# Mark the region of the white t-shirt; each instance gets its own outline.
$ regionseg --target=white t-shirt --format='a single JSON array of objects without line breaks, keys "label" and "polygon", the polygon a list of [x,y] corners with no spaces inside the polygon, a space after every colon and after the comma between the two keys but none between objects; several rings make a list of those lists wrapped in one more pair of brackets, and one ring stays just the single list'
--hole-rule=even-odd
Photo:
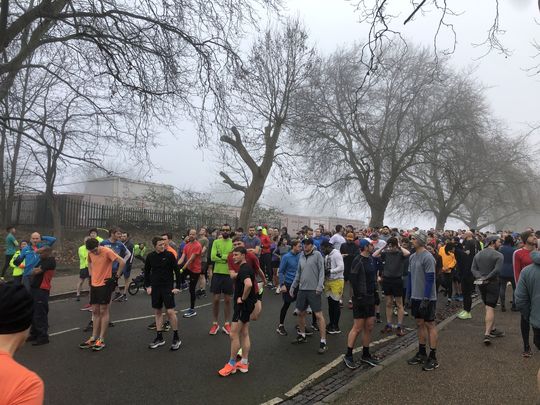
[{"label": "white t-shirt", "polygon": [[346,243],[346,241],[344,237],[341,234],[337,233],[331,237],[329,241],[333,246],[336,250],[340,251],[340,249],[341,245]]}]

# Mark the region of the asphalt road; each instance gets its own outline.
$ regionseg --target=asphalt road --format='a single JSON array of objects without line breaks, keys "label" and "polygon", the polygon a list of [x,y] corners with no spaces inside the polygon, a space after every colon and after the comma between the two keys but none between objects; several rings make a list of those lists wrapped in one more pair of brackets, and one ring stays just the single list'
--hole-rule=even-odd
[{"label": "asphalt road", "polygon": [[[111,313],[116,326],[110,329],[106,340],[107,346],[101,353],[78,349],[78,344],[88,338],[89,334],[82,331],[90,316],[89,312],[79,310],[81,302],[69,299],[50,303],[50,345],[35,347],[28,344],[16,355],[17,359],[42,377],[46,387],[46,404],[56,405],[69,404],[152,404],[160,402],[198,404],[223,404],[227,403],[256,404],[280,396],[321,368],[343,354],[346,348],[346,335],[352,323],[352,311],[343,308],[341,324],[342,334],[327,336],[329,350],[323,355],[317,355],[319,337],[317,333],[304,345],[293,345],[295,319],[290,308],[285,324],[290,336],[279,336],[275,331],[278,321],[282,298],[266,290],[263,301],[263,310],[260,320],[251,323],[252,351],[250,357],[250,370],[248,374],[238,374],[223,378],[216,373],[228,359],[230,338],[222,332],[213,337],[207,333],[211,325],[211,307],[209,298],[198,300],[198,316],[185,320],[179,311],[181,347],[176,353],[168,350],[173,334],[165,333],[167,345],[151,351],[147,345],[155,338],[155,332],[147,330],[146,326],[153,320],[149,297],[141,292],[124,303],[113,303]],[[182,310],[188,308],[189,295],[187,291],[177,296],[177,309]],[[373,340],[381,339],[382,324],[377,324]],[[406,316],[405,325],[412,326],[411,318]],[[327,314],[325,302],[322,310]]]}]

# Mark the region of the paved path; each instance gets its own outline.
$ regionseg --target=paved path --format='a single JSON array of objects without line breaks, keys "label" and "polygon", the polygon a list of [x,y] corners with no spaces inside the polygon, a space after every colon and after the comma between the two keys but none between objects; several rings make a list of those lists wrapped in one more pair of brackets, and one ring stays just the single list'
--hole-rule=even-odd
[{"label": "paved path", "polygon": [[[233,401],[238,403],[257,404],[279,397],[327,364],[341,356],[346,347],[346,333],[328,337],[329,351],[323,355],[317,355],[318,335],[313,336],[306,345],[293,345],[295,318],[290,313],[286,321],[289,337],[278,336],[275,331],[281,304],[281,297],[267,291],[264,297],[263,315],[259,321],[252,323],[252,351],[250,372],[246,375],[236,375],[223,379],[216,373],[228,359],[229,337],[221,333],[216,336],[207,335],[211,320],[211,307],[208,299],[198,300],[198,317],[180,320],[180,336],[184,344],[178,352],[169,352],[168,345],[152,351],[146,347],[156,333],[145,329],[151,320],[150,299],[141,292],[124,303],[112,303],[112,319],[118,323],[109,332],[106,349],[101,352],[82,351],[77,345],[89,336],[80,329],[88,322],[90,313],[78,310],[83,303],[70,298],[52,302],[50,306],[50,322],[51,344],[39,347],[25,346],[16,357],[43,378],[46,385],[46,404],[56,405],[69,404],[151,404],[159,402],[196,404],[200,403],[229,404]],[[341,324],[346,331],[352,323],[352,311],[344,309]],[[178,309],[188,308],[189,295],[185,292],[179,295]],[[245,397],[237,398],[238,387],[245,389]],[[381,339],[379,330],[382,325],[377,325],[376,338]],[[171,336],[166,333],[166,338],[169,344]],[[412,327],[411,320],[407,319],[407,324]]]},{"label": "paved path", "polygon": [[511,312],[501,313],[499,307],[496,312],[497,327],[506,332],[506,336],[495,340],[489,348],[482,345],[484,305],[480,304],[473,309],[473,319],[466,321],[456,319],[440,332],[440,342],[438,353],[440,368],[430,373],[421,371],[419,367],[406,365],[406,356],[362,382],[347,394],[334,401],[340,404],[353,404],[364,403],[373,405],[380,404],[400,403],[409,405],[418,404],[489,404],[493,405],[514,404],[540,404],[536,381],[536,375],[540,366],[540,354],[535,348],[533,358],[525,359],[521,356],[522,345],[519,327],[519,314]]}]

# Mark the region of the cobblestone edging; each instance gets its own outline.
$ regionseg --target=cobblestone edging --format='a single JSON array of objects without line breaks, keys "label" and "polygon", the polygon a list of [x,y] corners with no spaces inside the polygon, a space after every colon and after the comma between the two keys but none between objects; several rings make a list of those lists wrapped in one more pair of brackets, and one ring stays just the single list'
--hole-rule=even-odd
[{"label": "cobblestone edging", "polygon": [[[277,403],[289,405],[312,404],[321,401],[346,385],[356,378],[368,372],[372,367],[364,365],[355,370],[351,370],[345,367],[343,363],[341,363],[335,367],[312,384],[295,395]],[[409,347],[417,340],[416,330],[412,330],[402,337],[377,346],[373,352],[377,357],[383,360]],[[437,324],[454,315],[462,309],[462,303],[452,302],[449,306],[441,299],[438,304],[436,319]]]}]

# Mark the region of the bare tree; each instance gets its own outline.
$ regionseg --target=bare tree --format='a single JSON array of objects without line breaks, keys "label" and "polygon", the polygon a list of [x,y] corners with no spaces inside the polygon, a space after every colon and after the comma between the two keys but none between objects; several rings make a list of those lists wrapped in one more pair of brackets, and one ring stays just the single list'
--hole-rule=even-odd
[{"label": "bare tree", "polygon": [[226,98],[227,107],[223,115],[218,116],[218,128],[222,131],[230,130],[231,135],[221,135],[222,156],[225,167],[220,173],[224,183],[243,194],[243,199],[239,223],[242,227],[247,227],[270,174],[275,167],[281,170],[287,170],[286,158],[290,155],[285,139],[289,122],[294,114],[293,107],[295,98],[315,64],[315,51],[307,45],[308,36],[298,20],[290,20],[281,30],[268,30],[252,46],[245,65],[234,77]]},{"label": "bare tree", "polygon": [[[29,63],[29,57],[42,47],[47,46],[68,49],[88,78],[103,76],[109,80],[112,92],[126,89],[139,95],[140,101],[151,109],[157,98],[174,95],[184,100],[193,93],[193,83],[210,90],[217,73],[224,64],[239,62],[234,48],[246,21],[256,22],[256,8],[261,5],[277,8],[280,0],[239,0],[234,2],[219,0],[176,0],[165,2],[150,0],[106,0],[26,0],[18,1],[0,0],[0,53],[5,57],[0,67],[0,101],[5,98],[19,71],[30,68],[48,69],[46,65],[37,60]],[[62,74],[60,78],[69,80],[70,75]]]},{"label": "bare tree", "polygon": [[320,197],[330,201],[344,199],[354,204],[366,203],[371,212],[370,226],[381,226],[388,206],[393,197],[395,188],[403,173],[417,164],[419,154],[428,140],[437,137],[442,137],[462,126],[461,117],[468,111],[478,108],[467,92],[461,92],[466,88],[466,84],[442,66],[428,51],[396,45],[386,49],[381,67],[367,76],[361,60],[361,47],[339,51],[322,63],[313,75],[308,90],[299,97],[303,114],[294,124],[295,145],[305,154],[305,163],[313,173],[308,179],[315,186]]}]

